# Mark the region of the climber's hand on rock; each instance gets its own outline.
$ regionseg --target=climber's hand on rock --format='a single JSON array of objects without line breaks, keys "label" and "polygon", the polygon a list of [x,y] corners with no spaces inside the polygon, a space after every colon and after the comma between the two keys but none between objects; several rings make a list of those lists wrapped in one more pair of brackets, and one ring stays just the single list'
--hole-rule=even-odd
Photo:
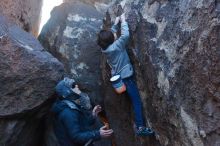
[{"label": "climber's hand on rock", "polygon": [[107,129],[107,126],[104,126],[100,128],[99,133],[100,131],[100,135],[103,139],[104,138],[110,137],[113,133],[113,130],[111,129]]},{"label": "climber's hand on rock", "polygon": [[123,10],[125,7],[126,1],[122,1],[121,3],[120,1],[120,4]]},{"label": "climber's hand on rock", "polygon": [[116,17],[114,24],[115,25],[117,25],[119,23],[120,19],[120,17]]},{"label": "climber's hand on rock", "polygon": [[92,116],[96,116],[102,111],[102,107],[100,105],[96,105],[93,109],[92,114],[94,115]]}]

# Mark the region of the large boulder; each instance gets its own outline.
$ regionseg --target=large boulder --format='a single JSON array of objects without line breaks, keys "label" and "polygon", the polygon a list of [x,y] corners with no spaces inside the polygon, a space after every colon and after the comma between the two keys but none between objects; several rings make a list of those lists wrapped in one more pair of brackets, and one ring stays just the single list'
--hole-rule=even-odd
[{"label": "large boulder", "polygon": [[43,133],[43,117],[47,112],[51,104],[52,98],[54,94],[54,88],[58,80],[62,78],[64,71],[63,65],[49,53],[45,51],[38,41],[31,35],[19,28],[19,27],[8,22],[4,17],[0,16],[0,106],[0,145],[15,146],[31,146],[40,145],[39,141],[42,137]]},{"label": "large boulder", "polygon": [[[132,1],[128,0],[124,3],[131,34],[131,38],[128,51],[135,68],[135,74],[138,85],[141,92],[143,104],[145,109],[145,116],[149,125],[153,127],[157,133],[157,137],[161,144],[167,146],[190,146],[208,146],[206,145],[218,146],[220,142],[219,135],[220,122],[219,95],[220,54],[219,50],[220,44],[219,38],[220,24],[219,18],[220,14],[220,2],[213,0],[204,1],[200,0],[196,0],[192,1],[188,0],[167,1],[161,0],[152,0],[144,1],[140,0]],[[110,121],[119,120],[121,116],[114,117],[111,111],[118,111],[122,110],[121,103],[115,105],[119,99],[111,98],[115,96],[106,96],[112,93],[107,93],[104,99],[112,102],[105,102],[107,113],[111,114],[108,118],[115,117]],[[106,89],[109,89],[108,79],[104,77]],[[103,71],[107,77],[106,70]],[[111,108],[114,103],[114,109]],[[119,1],[115,1],[116,5]]]},{"label": "large boulder", "polygon": [[51,13],[51,17],[48,22],[43,28],[41,34],[39,35],[39,39],[43,46],[52,54],[62,62],[63,62],[68,73],[68,75],[76,79],[82,89],[88,93],[92,98],[94,102],[100,99],[100,86],[101,82],[100,59],[101,53],[96,43],[96,35],[100,28],[102,23],[102,15],[98,12],[91,6],[77,1],[69,3],[65,3],[53,9]]},{"label": "large boulder", "polygon": [[39,35],[38,34],[40,21],[41,15],[41,9],[43,0],[2,0],[0,2],[0,13],[7,17],[9,19],[14,23],[16,24],[25,30],[25,31],[30,32],[35,36]]}]

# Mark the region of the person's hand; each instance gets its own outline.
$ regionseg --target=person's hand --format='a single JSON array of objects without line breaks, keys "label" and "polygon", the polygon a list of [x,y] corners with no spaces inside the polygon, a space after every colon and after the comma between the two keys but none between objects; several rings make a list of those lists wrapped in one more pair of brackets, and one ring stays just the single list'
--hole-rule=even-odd
[{"label": "person's hand", "polygon": [[81,92],[78,86],[79,85],[75,85],[75,88],[72,88],[72,91],[77,94],[79,95]]},{"label": "person's hand", "polygon": [[102,127],[101,127],[99,131],[100,132],[100,136],[103,138],[105,138],[109,137],[113,134],[113,130],[111,129],[107,129],[107,125],[106,125]]},{"label": "person's hand", "polygon": [[100,113],[102,111],[102,107],[100,105],[96,105],[93,109],[92,114],[94,115],[92,116],[97,116],[99,112]]},{"label": "person's hand", "polygon": [[120,17],[116,17],[114,24],[115,25],[117,25],[119,23],[120,19]]},{"label": "person's hand", "polygon": [[120,17],[120,20],[122,23],[126,21],[125,14],[124,12]]},{"label": "person's hand", "polygon": [[126,1],[121,1],[120,4],[123,10],[125,7]]}]

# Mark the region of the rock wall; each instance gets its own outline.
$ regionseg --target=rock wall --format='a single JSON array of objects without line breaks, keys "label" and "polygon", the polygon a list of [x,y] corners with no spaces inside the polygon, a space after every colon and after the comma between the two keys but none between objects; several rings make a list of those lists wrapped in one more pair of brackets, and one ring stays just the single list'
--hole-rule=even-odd
[{"label": "rock wall", "polygon": [[0,13],[5,16],[13,22],[25,30],[25,31],[30,32],[35,36],[39,35],[38,34],[39,27],[41,15],[42,0],[1,0],[0,3]]},{"label": "rock wall", "polygon": [[17,26],[9,22],[2,16],[0,16],[0,145],[9,146],[36,146],[44,144],[42,140],[44,133],[44,117],[47,113],[53,100],[54,88],[58,80],[60,80],[64,73],[63,65],[49,53],[45,51],[38,41],[31,35],[21,29]]},{"label": "rock wall", "polygon": [[[165,1],[167,0],[151,0],[147,1],[137,0],[136,1],[124,0],[126,12],[131,34],[132,34],[128,50],[136,71],[136,79],[140,89],[145,110],[145,116],[148,120],[149,125],[153,127],[157,133],[158,139],[162,145],[169,146],[189,145],[196,146],[216,146],[220,144],[219,139],[219,119],[220,115],[219,102],[219,75],[220,71],[219,42],[219,1],[211,0],[206,1],[200,0],[193,1],[189,0]],[[112,104],[105,103],[110,113]],[[113,111],[120,110],[115,104]],[[119,3],[116,0],[115,4]],[[103,79],[108,82],[106,78]]]},{"label": "rock wall", "polygon": [[103,16],[98,12],[91,6],[77,1],[73,3],[65,3],[60,6],[56,7],[51,13],[52,17],[50,18],[48,22],[43,28],[39,38],[40,41],[47,50],[62,62],[64,63],[68,75],[76,79],[83,90],[90,93],[92,97],[96,98],[98,100],[100,96],[100,86],[101,82],[100,69],[100,57],[101,53],[98,48],[96,44],[96,35],[100,28],[102,23]]}]

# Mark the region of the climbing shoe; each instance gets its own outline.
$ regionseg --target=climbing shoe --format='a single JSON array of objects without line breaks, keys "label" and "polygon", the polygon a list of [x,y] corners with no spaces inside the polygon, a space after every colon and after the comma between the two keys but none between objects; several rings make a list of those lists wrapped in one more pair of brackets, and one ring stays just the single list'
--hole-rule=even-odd
[{"label": "climbing shoe", "polygon": [[153,130],[149,128],[143,127],[138,127],[136,131],[137,136],[153,136],[155,134]]}]

